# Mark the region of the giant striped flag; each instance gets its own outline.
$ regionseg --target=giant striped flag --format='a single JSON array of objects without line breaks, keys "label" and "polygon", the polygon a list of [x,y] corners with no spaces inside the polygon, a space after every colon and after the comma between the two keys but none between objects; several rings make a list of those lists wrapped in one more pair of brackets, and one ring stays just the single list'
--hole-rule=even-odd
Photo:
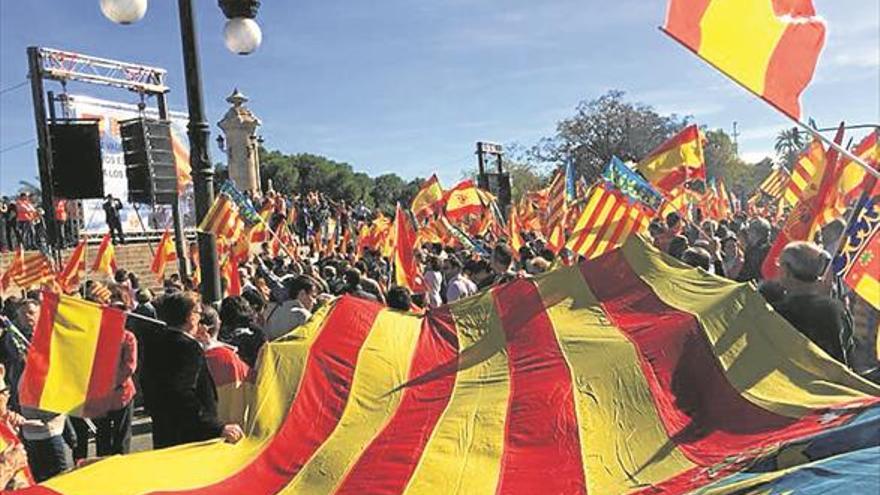
[{"label": "giant striped flag", "polygon": [[702,136],[696,125],[690,125],[662,144],[637,164],[637,170],[656,188],[667,193],[693,179],[706,180],[706,174],[702,143]]},{"label": "giant striped flag", "polygon": [[795,119],[800,119],[800,95],[812,78],[818,58],[824,44],[825,24],[816,14],[811,0],[669,0],[665,26],[661,28],[670,36],[717,69],[782,112]]},{"label": "giant striped flag", "polygon": [[577,222],[566,246],[574,252],[589,259],[596,257],[619,246],[633,233],[646,229],[654,212],[605,182],[595,185],[588,198],[584,210]]},{"label": "giant striped flag", "polygon": [[752,286],[732,282],[679,264],[634,237],[621,250],[531,279],[520,279],[418,316],[346,295],[321,309],[293,338],[267,343],[258,362],[254,394],[248,398],[247,437],[233,447],[214,442],[108,458],[87,468],[61,475],[24,494],[71,495],[81,493],[215,495],[299,493],[332,494],[564,494],[803,493],[844,494],[871,493],[880,481],[876,430],[880,424],[879,388],[830,358],[771,309]]},{"label": "giant striped flag", "polygon": [[47,411],[89,418],[100,417],[108,411],[110,406],[108,401],[114,394],[118,364],[126,316],[123,311],[76,298],[43,291],[39,318],[27,356],[25,368],[20,383],[20,400],[22,405]]}]

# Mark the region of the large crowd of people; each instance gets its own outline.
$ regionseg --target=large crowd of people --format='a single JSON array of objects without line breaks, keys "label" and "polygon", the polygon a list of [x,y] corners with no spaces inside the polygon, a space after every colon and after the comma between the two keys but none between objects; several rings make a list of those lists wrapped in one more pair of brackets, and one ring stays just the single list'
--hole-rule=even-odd
[{"label": "large crowd of people", "polygon": [[[151,419],[154,449],[213,438],[236,442],[244,436],[240,421],[218,408],[217,382],[221,376],[248,380],[264,345],[306,325],[318,308],[343,295],[366,299],[399,311],[421,311],[450,303],[520,277],[534,277],[557,266],[577,263],[577,256],[565,249],[555,254],[537,232],[522,232],[525,243],[515,254],[505,238],[490,233],[474,236],[472,248],[431,242],[420,243],[415,250],[425,287],[419,294],[393,284],[392,260],[374,248],[357,249],[356,236],[342,236],[345,230],[355,231],[374,217],[366,207],[333,202],[315,193],[293,199],[273,193],[258,202],[271,213],[267,220],[272,230],[288,224],[295,237],[298,256],[291,257],[274,249],[269,241],[257,246],[237,266],[241,284],[240,295],[229,295],[215,306],[200,301],[196,280],[174,274],[160,287],[146,288],[135,274],[119,268],[112,282],[87,281],[81,288],[81,296],[117,307],[148,319],[130,318],[116,379],[116,395],[110,413],[92,421],[21,407],[16,388],[41,305],[38,291],[3,300],[4,329],[0,350],[5,382],[0,387],[0,426],[20,433],[21,443],[9,446],[0,456],[0,483],[9,486],[22,480],[7,475],[28,464],[37,483],[56,475],[87,459],[90,436],[94,436],[97,456],[127,453],[130,449],[134,406],[142,404]],[[875,342],[860,340],[853,329],[859,311],[841,285],[823,276],[831,259],[827,249],[843,231],[835,221],[814,241],[789,244],[778,258],[782,276],[775,280],[762,280],[761,269],[776,232],[765,218],[740,212],[719,220],[688,219],[674,212],[649,224],[648,234],[655,247],[682,262],[732,280],[755,282],[770,304],[796,328],[834,358],[876,380],[877,356]],[[320,251],[306,247],[316,235],[336,235],[335,249]],[[32,234],[22,226],[25,245]],[[866,324],[876,328],[876,315]]]}]

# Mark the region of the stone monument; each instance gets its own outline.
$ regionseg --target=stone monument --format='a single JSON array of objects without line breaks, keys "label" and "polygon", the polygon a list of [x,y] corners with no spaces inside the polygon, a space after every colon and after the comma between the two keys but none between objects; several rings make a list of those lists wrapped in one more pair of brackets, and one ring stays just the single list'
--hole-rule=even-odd
[{"label": "stone monument", "polygon": [[227,161],[229,177],[239,190],[254,193],[261,193],[259,146],[256,130],[261,124],[260,120],[243,104],[250,100],[236,88],[230,96],[225,99],[232,105],[218,125],[225,135],[225,150],[227,154]]}]

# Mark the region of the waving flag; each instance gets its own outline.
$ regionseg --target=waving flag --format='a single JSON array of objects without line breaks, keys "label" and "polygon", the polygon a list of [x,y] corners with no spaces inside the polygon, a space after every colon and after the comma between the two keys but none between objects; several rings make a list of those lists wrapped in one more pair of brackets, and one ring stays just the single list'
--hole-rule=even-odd
[{"label": "waving flag", "polygon": [[299,493],[355,494],[638,493],[744,493],[742,486],[777,494],[776,487],[827,494],[869,493],[880,481],[877,428],[880,423],[879,388],[832,360],[779,316],[751,286],[728,281],[679,264],[633,237],[621,250],[531,279],[520,279],[419,316],[391,310],[377,303],[346,296],[324,307],[293,338],[268,343],[260,356],[254,393],[247,401],[253,412],[243,428],[250,433],[235,447],[214,442],[108,458],[87,468],[60,475],[23,495],[83,493],[213,495]]},{"label": "waving flag", "polygon": [[423,183],[420,190],[412,201],[411,209],[416,216],[425,215],[434,212],[437,205],[442,202],[444,192],[435,173],[425,183]]},{"label": "waving flag", "polygon": [[108,411],[116,383],[116,375],[126,316],[123,311],[89,302],[82,299],[59,295],[44,290],[42,297],[41,311],[28,354],[20,385],[20,398],[22,405],[43,410],[89,418],[99,417]]},{"label": "waving flag", "polygon": [[758,187],[756,194],[762,193],[773,199],[779,199],[787,188],[790,176],[787,170],[783,167],[774,167],[765,179],[761,183]]},{"label": "waving flag", "polygon": [[56,279],[62,290],[68,293],[75,291],[79,285],[80,281],[86,270],[86,253],[87,241],[84,239],[78,243],[61,272],[57,275]]},{"label": "waving flag", "polygon": [[394,256],[394,265],[395,283],[400,286],[406,287],[415,292],[424,292],[424,283],[418,261],[415,257],[414,250],[416,239],[416,232],[408,216],[398,203],[396,210],[394,225],[395,233]]},{"label": "waving flag", "polygon": [[824,44],[825,24],[816,14],[811,0],[670,0],[663,31],[717,69],[782,112],[795,119],[801,118],[799,97],[812,78],[818,58]]},{"label": "waving flag", "polygon": [[177,255],[173,241],[170,232],[166,229],[156,249],[150,269],[157,277],[160,283],[164,278],[165,270],[167,264],[177,261]]},{"label": "waving flag", "polygon": [[[848,204],[858,199],[863,191],[871,191],[872,187],[867,186],[869,182],[876,185],[876,180],[869,175],[863,167],[848,158],[841,166],[840,179],[838,184],[839,192],[844,203]],[[880,130],[875,130],[869,134],[852,150],[855,155],[874,168],[880,170],[880,134]]]},{"label": "waving flag", "polygon": [[115,253],[115,248],[112,242],[112,238],[108,232],[103,237],[98,249],[97,255],[91,268],[91,272],[104,273],[111,277],[113,276],[117,269]]},{"label": "waving flag", "polygon": [[603,178],[610,183],[616,188],[631,198],[641,202],[651,209],[655,210],[659,209],[664,199],[662,195],[647,181],[641,176],[632,170],[617,157],[613,156],[603,173]]},{"label": "waving flag", "polygon": [[696,125],[690,125],[661,145],[638,163],[637,170],[656,188],[667,193],[679,186],[692,179],[706,180],[705,164],[704,160],[701,135]]},{"label": "waving flag", "polygon": [[620,246],[632,233],[644,230],[648,225],[653,214],[652,210],[632,199],[606,182],[595,185],[588,198],[585,207],[566,246],[574,252],[589,259],[596,257]]},{"label": "waving flag", "polygon": [[51,281],[54,276],[54,271],[52,263],[44,253],[40,252],[25,253],[19,245],[19,249],[14,253],[12,261],[9,266],[0,279],[0,290],[5,289],[12,282],[22,288],[28,288]]},{"label": "waving flag", "polygon": [[845,283],[867,302],[877,310],[880,310],[880,227],[876,227],[869,235],[862,248],[855,257],[844,277]]},{"label": "waving flag", "polygon": [[445,216],[450,220],[457,220],[469,215],[478,215],[482,212],[486,205],[476,185],[470,180],[466,180],[461,182],[444,194],[443,201],[445,205]]},{"label": "waving flag", "polygon": [[814,139],[804,152],[798,157],[783,195],[783,200],[788,206],[793,207],[806,197],[811,197],[817,193],[824,174],[826,163],[826,151],[819,140]]}]

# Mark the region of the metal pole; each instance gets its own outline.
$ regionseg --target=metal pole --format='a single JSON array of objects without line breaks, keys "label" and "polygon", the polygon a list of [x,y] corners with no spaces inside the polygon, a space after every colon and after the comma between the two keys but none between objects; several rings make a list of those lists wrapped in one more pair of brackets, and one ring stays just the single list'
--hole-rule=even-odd
[{"label": "metal pole", "polygon": [[[184,66],[189,116],[188,132],[190,143],[190,159],[194,182],[196,222],[200,223],[208,211],[214,199],[213,185],[214,171],[211,162],[208,144],[209,138],[209,128],[204,115],[201,78],[196,36],[196,28],[191,0],[178,0]],[[207,303],[219,301],[221,297],[216,242],[212,234],[198,232],[198,241],[202,284],[201,293]]]},{"label": "metal pole", "polygon": [[[171,204],[175,242],[175,248],[178,260],[178,268],[181,279],[185,279],[189,275],[188,263],[185,246],[186,239],[184,234],[180,212],[180,197],[178,194]],[[156,93],[158,109],[158,115],[160,120],[169,120],[165,93]]]},{"label": "metal pole", "polygon": [[50,249],[54,254],[57,249],[56,243],[57,237],[57,225],[54,217],[52,167],[52,154],[50,138],[48,131],[42,74],[42,64],[38,47],[31,46],[27,48],[30,81],[37,136],[38,150],[37,148],[39,172],[41,185],[42,206],[44,211],[44,220]]}]

